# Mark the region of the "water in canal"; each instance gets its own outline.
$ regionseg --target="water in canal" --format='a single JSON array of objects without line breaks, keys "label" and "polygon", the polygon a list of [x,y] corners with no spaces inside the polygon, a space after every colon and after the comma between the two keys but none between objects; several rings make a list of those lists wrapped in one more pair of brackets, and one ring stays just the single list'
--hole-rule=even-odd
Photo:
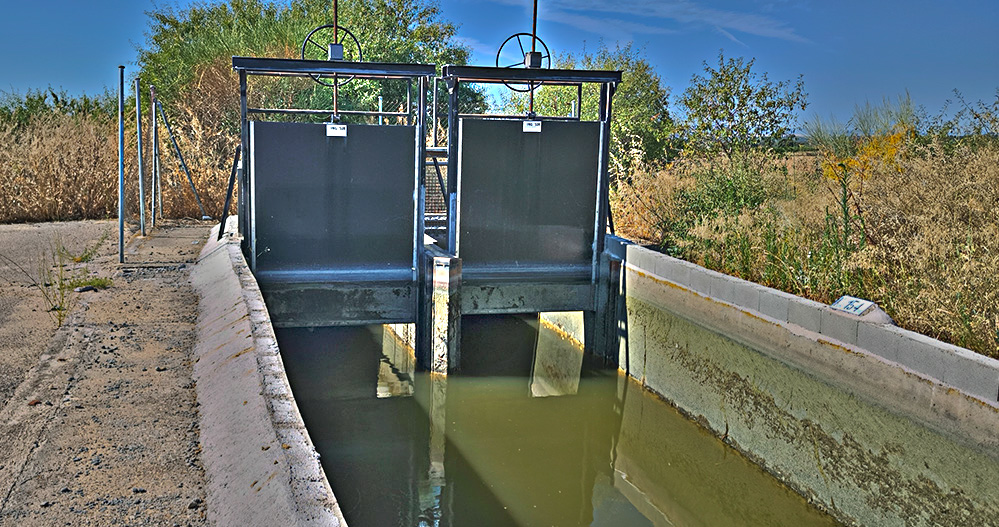
[{"label": "water in canal", "polygon": [[462,328],[462,374],[445,377],[414,372],[412,354],[384,326],[278,330],[278,340],[295,397],[349,527],[494,526],[830,526],[836,523],[730,448],[635,383],[613,371],[589,363],[568,339],[539,322],[537,316],[464,317]]}]

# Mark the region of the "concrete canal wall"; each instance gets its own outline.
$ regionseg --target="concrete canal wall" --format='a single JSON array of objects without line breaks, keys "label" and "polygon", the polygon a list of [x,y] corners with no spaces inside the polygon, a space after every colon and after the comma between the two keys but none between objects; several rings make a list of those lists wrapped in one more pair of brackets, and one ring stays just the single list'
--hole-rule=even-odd
[{"label": "concrete canal wall", "polygon": [[[308,525],[341,526],[346,525],[291,392],[268,314],[258,287],[240,252],[238,239],[227,236],[216,242],[217,230],[213,230],[190,276],[200,296],[194,369],[200,418],[202,454],[207,480],[207,511],[209,520],[216,525]],[[234,228],[234,221],[230,221],[229,232]]]},{"label": "concrete canal wall", "polygon": [[[882,316],[857,317],[834,311],[823,305],[700,268],[620,240],[607,245],[622,261],[620,271],[619,366],[623,372],[697,421],[812,502],[848,524],[902,526],[999,525],[999,393],[999,362],[898,328]],[[346,525],[295,403],[262,297],[233,237],[215,243],[213,234],[191,276],[200,297],[195,368],[210,521],[220,525]],[[541,320],[559,335],[582,336],[581,316],[548,313]],[[398,325],[385,331],[398,334],[397,352],[411,361],[412,325]],[[642,451],[623,441],[623,461],[639,463],[627,473],[640,473]],[[672,510],[668,503],[654,506]]]},{"label": "concrete canal wall", "polygon": [[619,366],[624,372],[692,417],[813,502],[849,524],[897,526],[999,526],[999,362],[895,327],[884,317],[858,317],[834,311],[826,306],[708,270],[619,240],[615,250],[622,259],[620,288],[626,312],[620,319]]}]

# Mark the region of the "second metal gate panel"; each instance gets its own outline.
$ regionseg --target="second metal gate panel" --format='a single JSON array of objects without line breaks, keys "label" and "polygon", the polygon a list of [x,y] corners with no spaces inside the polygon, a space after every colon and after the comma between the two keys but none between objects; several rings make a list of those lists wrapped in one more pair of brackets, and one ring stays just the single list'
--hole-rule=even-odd
[{"label": "second metal gate panel", "polygon": [[592,264],[599,142],[599,123],[544,121],[540,132],[525,132],[523,121],[464,118],[460,122],[459,177],[458,256],[462,259],[464,276],[471,281],[479,274],[497,276],[509,273],[513,275],[564,271],[588,278]]}]

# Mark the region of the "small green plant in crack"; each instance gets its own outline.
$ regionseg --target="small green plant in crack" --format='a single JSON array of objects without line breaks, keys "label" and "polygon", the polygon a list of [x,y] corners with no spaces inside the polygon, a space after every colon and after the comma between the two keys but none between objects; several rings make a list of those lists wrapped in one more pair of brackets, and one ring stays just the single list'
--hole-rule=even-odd
[{"label": "small green plant in crack", "polygon": [[71,252],[63,245],[59,242],[58,250],[66,259],[75,263],[87,263],[93,260],[97,255],[100,248],[108,239],[111,233],[111,229],[105,229],[99,238],[91,245],[85,247],[78,255]]},{"label": "small green plant in crack", "polygon": [[90,286],[96,289],[105,289],[113,285],[111,278],[91,276],[86,265],[72,270],[67,268],[73,263],[87,263],[95,257],[100,246],[107,240],[110,230],[107,230],[95,243],[87,247],[79,254],[73,254],[57,239],[50,244],[49,250],[41,255],[38,261],[38,280],[20,264],[6,255],[0,253],[0,261],[6,262],[9,266],[24,275],[28,280],[30,286],[35,288],[40,292],[48,314],[59,328],[64,323],[69,311],[68,293],[77,288]]},{"label": "small green plant in crack", "polygon": [[67,315],[68,310],[66,295],[68,288],[68,281],[66,273],[66,263],[65,252],[59,249],[51,249],[49,253],[41,258],[39,262],[39,275],[42,279],[41,289],[46,303],[49,307],[48,311],[54,315],[58,327],[61,327]]}]

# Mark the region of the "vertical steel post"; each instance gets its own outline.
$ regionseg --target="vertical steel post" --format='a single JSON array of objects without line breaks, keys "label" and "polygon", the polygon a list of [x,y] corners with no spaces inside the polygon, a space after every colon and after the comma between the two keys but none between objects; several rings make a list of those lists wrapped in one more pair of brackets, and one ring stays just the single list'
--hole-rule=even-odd
[{"label": "vertical steel post", "polygon": [[378,125],[382,125],[383,123],[383,114],[382,116],[383,108],[383,96],[379,95],[378,98],[378,113],[379,111],[378,120]]},{"label": "vertical steel post", "polygon": [[150,210],[151,227],[155,229],[157,210],[157,197],[159,173],[158,152],[158,143],[157,120],[156,103],[155,86],[150,84],[151,133],[152,164],[151,167],[151,184],[150,195],[151,199]]},{"label": "vertical steel post", "polygon": [[[425,138],[424,121],[418,116],[415,138],[416,153],[414,163],[416,170],[416,190],[414,196],[417,201],[417,209],[415,213],[414,252],[413,259],[415,272],[414,281],[416,292],[414,296],[415,303],[416,323],[415,331],[416,337],[415,348],[417,359],[426,356],[428,349],[430,321],[430,302],[432,297],[428,293],[427,284],[429,280],[427,262],[428,257],[424,246],[423,235],[425,231],[425,211],[426,189],[425,176],[426,143]],[[425,79],[420,77],[421,94],[425,85]]]},{"label": "vertical steel post", "polygon": [[605,85],[606,94],[603,101],[604,110],[603,121],[601,126],[604,131],[601,148],[604,153],[604,158],[600,166],[600,190],[602,194],[601,213],[603,217],[600,223],[600,231],[601,235],[598,239],[597,249],[600,253],[604,252],[606,231],[608,226],[613,230],[613,226],[610,219],[609,188],[609,165],[612,112],[612,103],[616,88],[616,83],[607,83]]},{"label": "vertical steel post", "polygon": [[598,114],[600,143],[598,152],[597,197],[594,225],[593,255],[591,281],[593,285],[594,303],[595,311],[584,311],[584,329],[586,345],[592,352],[608,354],[612,338],[617,334],[615,329],[616,313],[611,312],[611,304],[616,298],[612,293],[613,281],[610,276],[611,268],[611,259],[604,253],[609,203],[609,158],[611,110],[615,85],[611,83],[602,83],[600,87]]},{"label": "vertical steel post", "polygon": [[135,90],[137,145],[138,178],[139,188],[140,231],[142,236],[146,236],[145,210],[144,177],[142,147],[141,105],[140,79],[137,77],[134,83]]},{"label": "vertical steel post", "polygon": [[[414,165],[416,169],[414,184],[414,223],[413,264],[414,269],[413,282],[418,285],[419,280],[421,257],[424,243],[423,238],[425,230],[425,203],[426,139],[426,124],[425,120],[426,100],[426,78],[421,76],[418,80],[418,92],[417,113],[415,137],[415,156]],[[414,300],[419,301],[418,294]]]},{"label": "vertical steel post", "polygon": [[448,202],[447,215],[448,240],[447,245],[447,252],[453,256],[458,256],[458,213],[458,197],[457,193],[458,177],[457,162],[459,114],[458,101],[459,80],[455,78],[447,79],[449,94],[448,125],[447,136],[448,153],[447,168],[447,198]]},{"label": "vertical steel post", "polygon": [[[538,0],[534,0],[533,7],[531,42],[531,52],[532,54],[536,52],[538,9]],[[535,118],[534,104],[535,100],[535,86],[529,82],[528,84],[529,90],[529,116],[532,120]]]},{"label": "vertical steel post", "polygon": [[125,197],[124,174],[124,72],[125,66],[119,65],[118,114],[118,166],[119,170],[118,187],[118,209],[119,231],[119,242],[118,246],[119,256],[119,263],[124,263],[124,203]]},{"label": "vertical steel post", "polygon": [[242,247],[244,254],[249,246],[248,204],[249,202],[248,185],[252,147],[249,140],[249,124],[247,118],[247,75],[245,70],[239,70],[240,94],[240,112],[242,156],[242,168],[238,185],[237,213],[238,217],[239,233],[242,237]]},{"label": "vertical steel post", "polygon": [[610,84],[602,83],[600,87],[598,114],[600,127],[599,132],[600,141],[598,155],[598,170],[596,175],[597,192],[596,197],[594,223],[594,232],[591,281],[596,285],[598,278],[598,267],[600,259],[600,254],[603,250],[606,233],[606,212],[607,194],[609,186],[608,179],[610,126]]},{"label": "vertical steel post", "polygon": [[406,121],[407,125],[412,125],[412,79],[407,79],[407,90],[406,113]]},{"label": "vertical steel post", "polygon": [[437,122],[437,108],[438,104],[437,101],[438,79],[435,75],[432,82],[432,91],[431,124],[431,132],[433,135],[433,140],[432,144],[434,148],[438,146]]}]

